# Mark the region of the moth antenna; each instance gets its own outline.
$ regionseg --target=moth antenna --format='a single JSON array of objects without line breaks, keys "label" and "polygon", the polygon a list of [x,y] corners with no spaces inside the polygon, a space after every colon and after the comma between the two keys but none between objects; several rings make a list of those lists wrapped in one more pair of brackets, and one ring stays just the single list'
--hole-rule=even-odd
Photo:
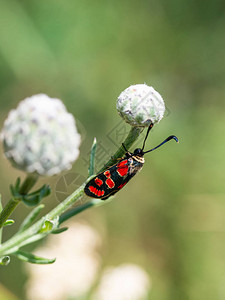
[{"label": "moth antenna", "polygon": [[178,143],[179,143],[179,141],[177,137],[173,135],[172,135],[167,138],[161,143],[157,146],[153,148],[152,149],[145,152],[142,153],[145,154],[154,150],[158,148],[169,141],[173,139]]},{"label": "moth antenna", "polygon": [[152,123],[151,123],[148,128],[145,138],[143,143],[142,152],[144,150],[145,144],[146,141],[150,131],[152,128],[154,124]]}]

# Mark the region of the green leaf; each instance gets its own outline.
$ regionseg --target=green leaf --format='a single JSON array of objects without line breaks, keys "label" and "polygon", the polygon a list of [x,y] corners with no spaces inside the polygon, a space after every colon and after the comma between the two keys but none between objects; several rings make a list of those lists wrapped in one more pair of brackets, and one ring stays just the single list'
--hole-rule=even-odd
[{"label": "green leaf", "polygon": [[43,225],[40,231],[38,232],[40,233],[44,233],[52,230],[53,226],[53,223],[51,221],[47,220],[46,220]]},{"label": "green leaf", "polygon": [[[95,207],[103,205],[104,203],[105,202],[100,199],[92,199],[92,200],[79,206],[73,208],[69,210],[62,214],[59,218],[59,224],[63,223],[64,222],[69,219],[85,210],[94,206]],[[109,199],[108,201],[110,201]]]},{"label": "green leaf", "polygon": [[[26,205],[30,206],[34,206],[40,203],[41,200],[49,195],[51,191],[50,187],[48,185],[44,185],[39,189],[31,193],[29,193],[27,194],[22,192],[23,188],[21,187],[20,189],[20,178],[18,178],[15,185],[10,185],[11,194],[15,200],[20,201],[22,200]],[[33,183],[33,182],[34,181],[30,182]]]},{"label": "green leaf", "polygon": [[51,190],[49,186],[47,185],[43,185],[40,189],[34,192],[30,193],[26,195],[22,195],[22,200],[26,205],[30,206],[34,206],[40,203],[40,202],[43,198],[48,196],[51,192]]},{"label": "green leaf", "polygon": [[[32,235],[32,236],[20,243],[20,247],[19,248],[23,247],[24,246],[35,242],[41,239],[42,239],[48,235],[48,233],[39,233]],[[13,250],[13,253],[19,249],[18,248],[18,246],[17,249],[16,248],[14,252]]]},{"label": "green leaf", "polygon": [[53,234],[59,234],[69,229],[67,228],[69,227],[64,227],[56,229],[51,232]]},{"label": "green leaf", "polygon": [[15,184],[15,190],[19,191],[20,187],[20,183],[21,181],[20,177],[18,177]]},{"label": "green leaf", "polygon": [[33,209],[24,220],[21,225],[18,231],[18,233],[20,233],[24,231],[25,229],[29,228],[31,224],[32,224],[39,214],[42,209],[44,208],[44,204],[40,204],[40,205]]},{"label": "green leaf", "polygon": [[3,225],[3,227],[14,224],[15,221],[11,219],[8,219],[8,221],[7,219]]},{"label": "green leaf", "polygon": [[21,196],[19,189],[20,191],[20,183],[21,181],[19,177],[18,177],[16,181],[15,185],[12,185],[11,183],[10,188],[11,193],[13,197],[13,198],[20,201],[22,198],[22,194]]},{"label": "green leaf", "polygon": [[22,197],[13,185],[10,185],[10,189],[13,199],[18,200],[16,201],[21,201]]},{"label": "green leaf", "polygon": [[90,163],[88,173],[89,171],[89,176],[92,176],[94,174],[95,160],[95,156],[97,144],[97,141],[95,137],[94,139],[91,150],[90,159]]},{"label": "green leaf", "polygon": [[48,259],[37,256],[31,253],[26,252],[19,250],[13,253],[13,255],[14,255],[20,259],[20,260],[35,264],[50,264],[54,263],[56,259]]},{"label": "green leaf", "polygon": [[39,233],[45,233],[50,232],[54,230],[58,229],[59,223],[59,216],[55,217],[54,219],[50,219],[46,218],[41,228],[38,232]]},{"label": "green leaf", "polygon": [[59,218],[59,224],[60,224],[71,218],[79,213],[80,213],[88,208],[92,207],[93,205],[94,204],[90,201],[84,204],[73,208],[69,210],[62,214]]},{"label": "green leaf", "polygon": [[5,257],[1,257],[0,260],[0,265],[4,265],[5,266],[9,264],[10,262],[10,257],[8,256],[3,256]]}]

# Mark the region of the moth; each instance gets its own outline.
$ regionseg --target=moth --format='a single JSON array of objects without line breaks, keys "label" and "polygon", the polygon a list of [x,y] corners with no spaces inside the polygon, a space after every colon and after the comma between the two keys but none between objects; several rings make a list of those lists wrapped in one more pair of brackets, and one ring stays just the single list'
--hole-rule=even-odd
[{"label": "moth", "polygon": [[97,198],[105,200],[116,193],[124,187],[142,168],[145,162],[144,155],[158,148],[169,141],[174,140],[178,143],[178,138],[174,135],[170,136],[157,146],[147,151],[144,151],[145,143],[149,133],[154,124],[151,124],[148,128],[143,144],[142,148],[135,149],[133,153],[129,152],[123,143],[122,145],[126,152],[124,157],[118,160],[119,161],[102,172],[98,174],[87,183],[84,189],[85,194],[93,198]]}]

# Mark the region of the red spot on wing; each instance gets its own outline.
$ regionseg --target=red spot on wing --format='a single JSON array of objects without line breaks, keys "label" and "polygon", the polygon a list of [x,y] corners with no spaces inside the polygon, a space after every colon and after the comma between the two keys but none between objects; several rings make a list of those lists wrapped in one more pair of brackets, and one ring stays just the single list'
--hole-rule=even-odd
[{"label": "red spot on wing", "polygon": [[127,175],[129,167],[128,168],[127,160],[122,160],[121,162],[117,164],[117,171],[120,176],[124,176]]},{"label": "red spot on wing", "polygon": [[96,191],[97,193],[97,189],[93,186],[89,186],[89,188],[90,192],[91,192],[96,195],[97,195]]},{"label": "red spot on wing", "polygon": [[122,189],[122,187],[126,185],[127,182],[124,183],[119,186],[118,185],[118,189]]},{"label": "red spot on wing", "polygon": [[96,184],[100,187],[103,183],[103,181],[97,177],[96,177],[94,181],[95,181]]},{"label": "red spot on wing", "polygon": [[88,189],[89,187],[89,191],[98,197],[100,197],[104,195],[104,190],[99,190],[93,186],[89,186]]},{"label": "red spot on wing", "polygon": [[111,175],[109,169],[108,171],[107,169],[104,173],[104,174],[108,179]]},{"label": "red spot on wing", "polygon": [[106,181],[106,183],[111,190],[115,185],[114,181],[110,178],[107,178]]},{"label": "red spot on wing", "polygon": [[109,170],[106,170],[104,173],[104,174],[107,178],[105,182],[110,189],[112,189],[115,185],[114,181],[110,178],[111,176],[111,174]]}]

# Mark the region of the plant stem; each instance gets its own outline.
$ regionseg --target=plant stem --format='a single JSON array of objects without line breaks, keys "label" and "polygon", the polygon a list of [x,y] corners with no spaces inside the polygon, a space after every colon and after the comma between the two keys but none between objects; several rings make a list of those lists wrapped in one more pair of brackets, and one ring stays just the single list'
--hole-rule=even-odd
[{"label": "plant stem", "polygon": [[[0,257],[6,255],[13,253],[21,247],[35,240],[31,238],[35,235],[39,237],[36,240],[44,237],[51,232],[51,231],[41,235],[39,232],[45,220],[51,220],[63,214],[69,208],[80,199],[84,194],[84,189],[86,182],[84,182],[80,187],[57,206],[45,216],[28,228],[22,232],[15,235],[10,239],[0,246]],[[127,137],[124,142],[126,148],[129,149],[130,147],[142,132],[143,128],[138,128],[132,127]],[[107,203],[107,201],[101,201],[97,199],[93,199],[87,204],[82,206],[75,211],[74,210],[75,214],[88,208],[92,206],[95,206]],[[125,151],[121,146],[118,151],[114,155],[108,162],[105,166],[104,169],[108,166],[116,162],[118,158],[122,157]],[[64,215],[61,221],[64,221],[74,215],[72,214],[69,216],[69,212]],[[88,177],[87,181],[90,179]]]},{"label": "plant stem", "polygon": [[76,202],[84,195],[84,191],[85,183],[83,183],[78,189],[69,196],[62,202],[57,206],[49,213],[48,213],[47,217],[51,219],[53,219],[56,217],[61,215],[62,214],[70,207]]},{"label": "plant stem", "polygon": [[[67,212],[66,212],[60,217],[59,222],[60,224],[75,215],[89,208],[94,207],[100,206],[105,204],[109,202],[105,201],[101,201],[100,199],[93,199],[90,201],[80,206],[74,208]],[[145,128],[137,127],[131,127],[130,131],[123,144],[124,144],[127,150],[129,150],[129,149],[137,139],[141,133],[144,129]],[[98,173],[104,171],[107,167],[111,166],[116,163],[119,158],[123,157],[123,156],[126,152],[123,146],[121,146],[111,158]]]},{"label": "plant stem", "polygon": [[18,204],[19,204],[20,200],[17,200],[13,198],[11,198],[2,211],[0,215],[0,228],[2,228],[5,222],[12,213]]},{"label": "plant stem", "polygon": [[[21,245],[26,245],[25,241],[27,240],[38,233],[46,219],[51,220],[65,212],[66,210],[83,196],[84,192],[84,188],[85,184],[82,184],[76,191],[69,196],[49,213],[34,224],[30,227],[22,232],[15,235],[9,240],[0,246],[0,257],[5,255],[5,253],[9,254],[14,252],[18,250]],[[45,236],[44,234],[43,237]]]},{"label": "plant stem", "polygon": [[[141,132],[142,132],[144,128],[142,127],[131,127],[130,131],[124,142],[124,144],[127,150],[129,150],[129,149],[139,136]],[[117,162],[118,158],[124,157],[123,156],[126,152],[123,146],[121,144],[121,146],[111,158],[104,166],[99,172],[100,172],[104,171],[107,167],[111,166]]]},{"label": "plant stem", "polygon": [[38,174],[34,173],[30,174],[28,174],[23,183],[19,191],[20,194],[24,195],[28,193],[32,188],[34,186],[38,179]]},{"label": "plant stem", "polygon": [[103,201],[100,199],[92,199],[92,200],[79,206],[73,208],[67,211],[60,216],[59,220],[59,224],[60,224],[66,221],[72,217],[76,215],[89,208],[103,205],[104,203],[105,205],[105,201]]},{"label": "plant stem", "polygon": [[[11,198],[4,208],[3,209],[0,214],[0,229],[4,224],[4,223],[12,213],[20,202],[20,200],[19,199]],[[32,187],[33,187],[36,182],[38,178],[38,175],[34,174],[28,174],[23,183],[19,191],[19,193],[23,195],[27,194]]]},{"label": "plant stem", "polygon": [[[59,219],[59,224],[60,224],[79,213],[89,208],[103,205],[108,202],[106,202],[99,199],[92,199],[92,200],[68,211],[61,215]],[[130,131],[124,142],[124,144],[127,150],[129,149],[139,136],[140,134],[143,130],[143,128],[137,127],[131,127]],[[121,158],[125,153],[125,148],[121,146],[113,156],[105,165],[99,172],[104,171],[107,167],[112,165],[117,162],[118,158]],[[94,161],[94,159],[93,155],[90,160],[90,165],[93,159]]]}]

